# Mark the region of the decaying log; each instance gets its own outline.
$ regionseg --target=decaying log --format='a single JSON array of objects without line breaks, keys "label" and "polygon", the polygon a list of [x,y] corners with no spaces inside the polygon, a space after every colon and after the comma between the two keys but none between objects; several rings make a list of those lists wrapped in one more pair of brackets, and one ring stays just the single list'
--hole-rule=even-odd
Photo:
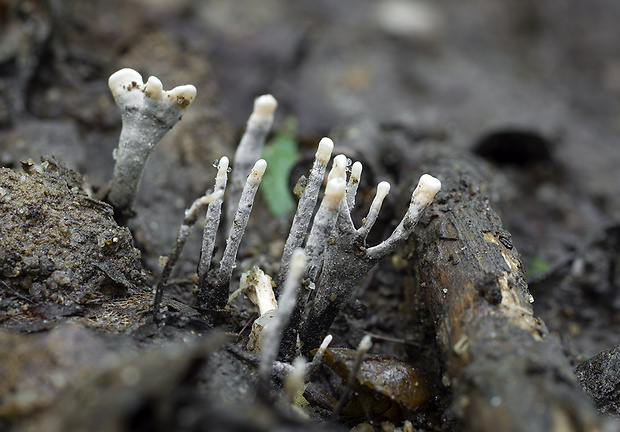
[{"label": "decaying log", "polygon": [[590,396],[601,413],[620,418],[620,344],[610,349],[604,351],[582,363],[574,370],[577,378],[585,392]]},{"label": "decaying log", "polygon": [[488,198],[490,179],[484,175],[486,169],[483,162],[471,156],[460,158],[452,156],[428,160],[423,169],[442,180],[442,189],[408,243],[407,255],[419,293],[434,320],[437,340],[451,384],[453,395],[452,410],[465,431],[586,431],[599,430],[601,421],[591,403],[576,382],[557,337],[551,336],[543,323],[532,314],[531,300],[519,255],[512,243],[510,234],[503,228],[500,219],[490,206]]}]

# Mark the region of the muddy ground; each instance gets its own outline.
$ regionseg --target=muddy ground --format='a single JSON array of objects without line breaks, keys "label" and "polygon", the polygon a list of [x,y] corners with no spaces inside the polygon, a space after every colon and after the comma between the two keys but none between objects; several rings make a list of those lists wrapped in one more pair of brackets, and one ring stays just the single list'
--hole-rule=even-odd
[{"label": "muddy ground", "polygon": [[[60,430],[158,430],[231,430],[236,426],[292,428],[301,420],[274,409],[257,410],[253,403],[253,363],[210,334],[212,324],[184,304],[192,304],[201,239],[198,227],[192,233],[172,278],[170,308],[178,313],[177,323],[158,330],[149,323],[148,306],[160,271],[159,257],[169,253],[187,206],[214,184],[213,160],[233,153],[256,96],[271,92],[277,99],[276,133],[290,115],[296,119],[302,173],[322,136],[332,136],[339,147],[365,163],[366,195],[379,180],[390,180],[394,188],[376,237],[389,232],[411,185],[410,175],[423,149],[432,145],[480,155],[496,168],[494,202],[527,270],[534,311],[564,343],[566,354],[575,365],[617,344],[620,315],[619,224],[620,149],[618,143],[620,79],[619,4],[611,0],[539,2],[534,1],[444,0],[434,2],[385,0],[297,1],[207,1],[109,0],[105,2],[0,0],[0,163],[5,169],[0,186],[3,234],[0,288],[2,304],[0,415],[0,430]],[[166,89],[191,82],[199,91],[193,106],[157,147],[146,168],[129,231],[115,225],[110,208],[93,199],[111,178],[121,118],[107,87],[107,77],[124,66],[161,79]],[[424,344],[433,342],[406,308],[407,284],[396,258],[381,263],[357,294],[367,313],[348,312],[335,324],[335,346],[354,348],[365,333],[375,334],[374,353],[391,355],[426,371],[432,396],[429,404],[392,422],[400,428],[408,418],[417,430],[459,430],[448,409],[450,397]],[[274,275],[292,214],[273,219],[258,196],[236,272],[258,264]],[[242,300],[220,326],[241,347],[255,312]],[[319,381],[323,392],[338,395],[335,375],[325,369]],[[62,242],[64,230],[46,242],[57,221],[79,233]],[[308,410],[312,419],[329,417],[329,409],[315,401]],[[379,429],[382,419],[358,418],[337,423],[347,427],[367,421]],[[56,158],[43,169],[19,162],[32,158],[37,165],[44,154]],[[224,416],[235,404],[244,407],[243,415]],[[93,417],[104,409],[107,421],[98,424]],[[604,411],[615,416],[608,396]],[[53,267],[44,257],[60,257]],[[72,216],[76,206],[89,209]]]}]

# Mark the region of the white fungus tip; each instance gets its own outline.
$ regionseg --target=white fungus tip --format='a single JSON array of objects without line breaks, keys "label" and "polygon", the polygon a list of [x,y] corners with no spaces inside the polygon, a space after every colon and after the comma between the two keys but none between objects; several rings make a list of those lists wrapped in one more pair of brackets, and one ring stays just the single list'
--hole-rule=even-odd
[{"label": "white fungus tip", "polygon": [[178,108],[185,109],[190,105],[195,98],[197,93],[196,87],[190,84],[188,85],[178,86],[167,92],[168,97],[172,103],[176,104]]},{"label": "white fungus tip", "polygon": [[312,363],[316,365],[318,365],[322,360],[326,351],[333,339],[332,335],[327,335],[323,340],[320,346],[316,352],[313,358]]},{"label": "white fungus tip", "polygon": [[264,174],[267,166],[267,162],[262,158],[255,163],[249,176],[247,182],[252,186],[258,186],[262,180]]},{"label": "white fungus tip", "polygon": [[289,274],[294,275],[300,277],[305,269],[306,263],[306,254],[303,248],[298,248],[292,254],[289,266]]},{"label": "white fungus tip", "polygon": [[377,186],[376,196],[382,200],[387,196],[390,190],[390,183],[386,181],[381,181]]},{"label": "white fungus tip", "polygon": [[138,85],[143,85],[143,81],[142,77],[138,72],[133,69],[129,68],[124,68],[114,73],[109,77],[108,84],[111,91],[115,99],[123,93],[123,87],[134,82]]},{"label": "white fungus tip", "polygon": [[358,182],[361,177],[363,167],[362,163],[358,161],[357,161],[352,165],[351,172],[351,177],[358,180]]},{"label": "white fungus tip", "polygon": [[262,95],[255,99],[254,103],[253,114],[261,116],[273,116],[274,113],[277,107],[277,102],[275,98],[270,94],[265,94],[267,95]]},{"label": "white fungus tip", "polygon": [[362,339],[358,346],[358,351],[367,352],[372,346],[372,339],[370,335],[365,335]]},{"label": "white fungus tip", "polygon": [[228,170],[229,164],[229,158],[225,156],[224,156],[219,160],[218,167],[218,176],[221,174],[226,174]]},{"label": "white fungus tip", "polygon": [[346,173],[347,158],[344,154],[340,154],[334,158],[333,164],[328,177],[328,182],[333,179],[338,178],[346,179]]},{"label": "white fungus tip", "polygon": [[329,161],[334,147],[333,141],[329,137],[325,137],[320,140],[317,151],[315,157],[316,160],[325,164]]},{"label": "white fungus tip", "polygon": [[346,187],[346,181],[342,178],[338,177],[329,180],[326,187],[322,205],[323,205],[329,210],[336,210],[339,206],[345,191]]},{"label": "white fungus tip", "polygon": [[156,100],[161,100],[163,93],[163,85],[161,81],[156,77],[150,76],[145,86],[144,91],[145,95],[151,99]]},{"label": "white fungus tip", "polygon": [[319,349],[323,351],[327,349],[327,348],[330,344],[333,338],[334,337],[330,334],[325,337]]},{"label": "white fungus tip", "polygon": [[334,162],[335,165],[346,167],[347,159],[346,155],[342,154],[340,154],[335,157]]},{"label": "white fungus tip", "polygon": [[421,177],[416,188],[413,193],[412,200],[417,204],[423,207],[427,207],[432,201],[441,188],[441,182],[436,178],[427,174],[421,175]]}]

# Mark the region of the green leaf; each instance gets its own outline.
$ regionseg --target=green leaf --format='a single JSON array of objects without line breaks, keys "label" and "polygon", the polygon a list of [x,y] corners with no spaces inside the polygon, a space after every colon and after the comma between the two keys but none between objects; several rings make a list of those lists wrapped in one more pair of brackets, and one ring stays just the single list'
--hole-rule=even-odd
[{"label": "green leaf", "polygon": [[266,160],[268,168],[265,173],[260,187],[265,201],[271,214],[277,218],[287,213],[295,207],[295,202],[288,185],[289,175],[291,170],[299,158],[296,136],[296,120],[292,117],[288,117],[285,121],[283,126],[270,142],[267,143],[263,149],[262,158]]},{"label": "green leaf", "polygon": [[549,269],[549,265],[546,261],[541,258],[537,256],[533,258],[529,264],[526,267],[525,271],[527,276],[532,276],[539,275],[543,273]]}]

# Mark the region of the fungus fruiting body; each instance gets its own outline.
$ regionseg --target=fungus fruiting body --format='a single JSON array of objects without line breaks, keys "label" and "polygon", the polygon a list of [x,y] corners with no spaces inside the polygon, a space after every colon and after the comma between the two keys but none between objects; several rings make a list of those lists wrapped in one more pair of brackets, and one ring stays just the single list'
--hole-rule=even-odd
[{"label": "fungus fruiting body", "polygon": [[[257,97],[254,103],[253,111],[248,120],[245,131],[239,143],[234,156],[231,183],[229,190],[229,197],[232,202],[238,202],[243,189],[245,181],[245,177],[253,165],[260,157],[267,136],[271,129],[277,104],[276,98],[268,94]],[[230,221],[233,221],[234,211],[234,207],[229,206],[227,215]]]},{"label": "fungus fruiting body", "polygon": [[398,245],[405,241],[411,233],[425,210],[441,187],[441,181],[425,173],[421,178],[413,194],[406,214],[388,239],[375,246],[369,247],[366,243],[366,239],[375,222],[382,203],[389,190],[389,184],[385,182],[380,183],[368,214],[362,227],[356,229],[351,218],[350,199],[341,200],[339,208],[338,218],[323,256],[321,272],[318,281],[314,281],[317,287],[311,307],[303,323],[300,336],[303,351],[307,353],[316,347],[326,335],[338,311],[342,309],[364,277],[379,260],[394,252]]},{"label": "fungus fruiting body", "polygon": [[192,85],[178,86],[169,91],[165,91],[160,80],[152,75],[144,84],[140,74],[132,69],[124,68],[110,76],[108,84],[117,105],[121,111],[122,125],[118,148],[113,152],[116,162],[107,200],[121,213],[130,216],[141,176],[147,160],[156,145],[161,139],[182,117],[196,96],[196,88]]}]

